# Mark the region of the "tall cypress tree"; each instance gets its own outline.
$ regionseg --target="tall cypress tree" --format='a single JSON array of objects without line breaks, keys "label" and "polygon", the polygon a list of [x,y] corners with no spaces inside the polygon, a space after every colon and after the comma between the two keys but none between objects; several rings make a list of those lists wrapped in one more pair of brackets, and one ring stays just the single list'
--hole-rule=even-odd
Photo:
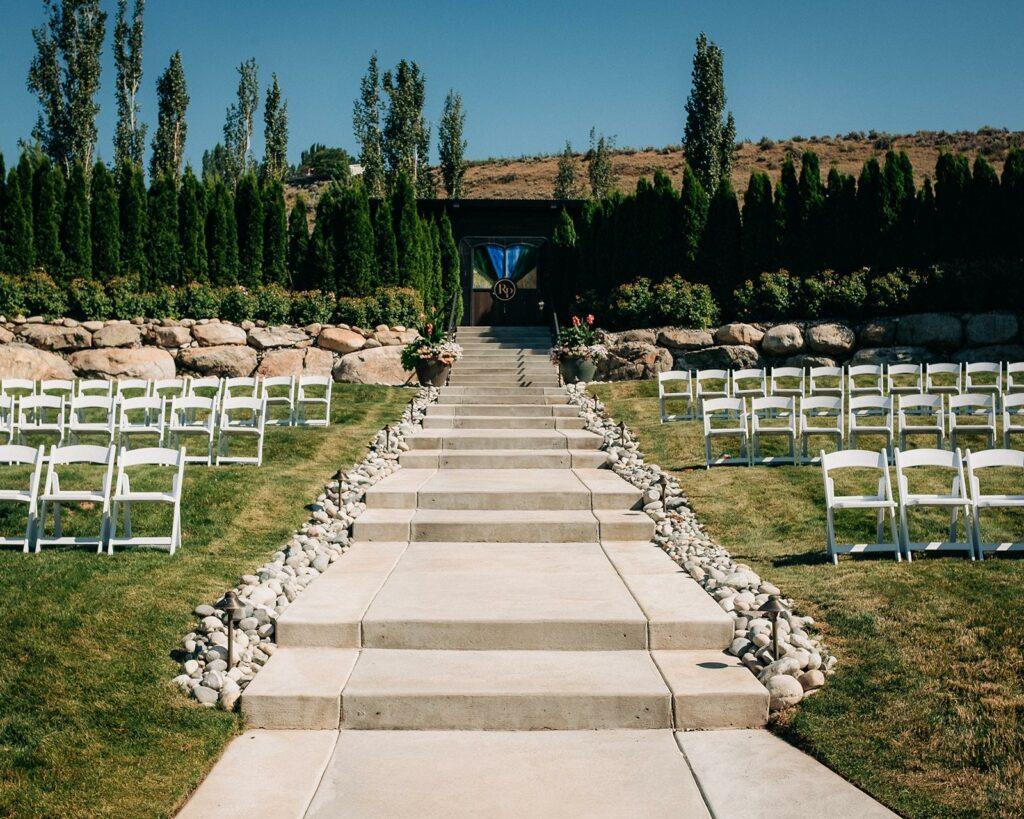
[{"label": "tall cypress tree", "polygon": [[719,183],[709,205],[707,224],[702,247],[702,264],[705,280],[709,282],[720,301],[727,301],[740,282],[742,266],[741,251],[741,226],[739,206],[730,182],[726,176]]},{"label": "tall cypress tree", "polygon": [[91,226],[93,269],[93,275],[98,281],[106,282],[118,275],[120,271],[120,220],[118,198],[115,179],[102,161],[98,161],[94,166],[91,183]]},{"label": "tall cypress tree", "polygon": [[1024,147],[1019,146],[1010,149],[1005,160],[1001,181],[1001,187],[1003,203],[1003,212],[1002,227],[1004,252],[1013,255],[1024,255]]},{"label": "tall cypress tree", "polygon": [[443,278],[443,269],[441,260],[440,233],[436,220],[430,220],[428,226],[430,248],[429,253],[431,262],[430,267],[430,291],[435,309],[441,309],[445,307],[446,303]]},{"label": "tall cypress tree", "polygon": [[181,252],[177,189],[173,175],[169,173],[154,180],[150,187],[148,198],[148,238],[147,245],[150,276],[150,286],[159,285],[178,285],[182,283],[181,270]]},{"label": "tall cypress tree", "polygon": [[943,152],[937,159],[935,189],[937,224],[939,239],[938,250],[941,256],[947,259],[962,258],[969,241],[971,220],[968,210],[971,202],[970,190],[971,186],[970,166],[965,156]]},{"label": "tall cypress tree", "polygon": [[[439,254],[442,274],[442,288],[444,295],[444,303],[446,310],[451,309],[454,301],[454,325],[458,326],[461,321],[463,309],[461,270],[461,264],[457,245],[454,239],[451,223],[447,213],[443,213],[439,226],[439,237],[440,241]],[[573,233],[573,244],[575,241],[575,234]]]},{"label": "tall cypress tree", "polygon": [[266,283],[284,285],[289,282],[287,263],[287,218],[283,185],[278,176],[270,176],[265,181],[262,189],[264,229],[263,238],[263,278]]},{"label": "tall cypress tree", "polygon": [[206,190],[189,166],[185,170],[178,195],[178,205],[181,254],[181,267],[185,282],[199,282],[206,281],[208,277],[208,263],[205,234],[206,222]]},{"label": "tall cypress tree", "polygon": [[742,225],[742,244],[743,266],[746,275],[752,278],[775,267],[777,247],[776,222],[771,181],[767,174],[755,171],[751,173],[744,199]]},{"label": "tall cypress tree", "polygon": [[63,179],[48,157],[43,157],[37,164],[33,179],[33,233],[35,256],[35,264],[54,277],[58,276],[63,265],[63,254],[60,241],[61,205],[63,198]]},{"label": "tall cypress tree", "polygon": [[149,269],[147,244],[149,232],[148,203],[142,167],[125,162],[119,168],[119,216],[121,235],[120,241],[121,271],[124,275],[131,277],[140,287],[148,287],[148,275]]},{"label": "tall cypress tree", "polygon": [[573,305],[573,298],[577,290],[578,253],[577,248],[578,237],[574,222],[564,207],[560,213],[551,239],[551,273],[549,291],[552,309],[557,315],[566,316]]},{"label": "tall cypress tree", "polygon": [[206,197],[208,204],[206,223],[207,270],[211,283],[221,286],[235,284],[238,280],[238,241],[234,203],[230,192],[224,180],[219,177],[212,177],[208,180]]},{"label": "tall cypress tree", "polygon": [[687,163],[684,168],[681,195],[681,206],[680,211],[681,221],[680,230],[683,236],[682,248],[684,253],[686,268],[692,270],[697,260],[706,222],[709,202],[704,189],[694,172]]},{"label": "tall cypress tree", "polygon": [[974,161],[970,192],[971,237],[968,251],[974,258],[989,258],[999,254],[1001,250],[999,238],[1002,207],[1001,208],[999,179],[993,167],[979,154]]},{"label": "tall cypress tree", "polygon": [[332,222],[334,253],[335,291],[337,295],[362,297],[370,294],[373,287],[373,270],[375,262],[374,239],[370,220],[368,199],[363,184],[356,183],[340,189],[336,197],[336,215]]},{"label": "tall cypress tree", "polygon": [[257,179],[253,173],[249,172],[242,177],[237,186],[235,193],[235,212],[238,235],[239,282],[248,287],[255,287],[262,283],[263,271],[263,206]]},{"label": "tall cypress tree", "polygon": [[61,232],[65,264],[63,272],[64,277],[68,280],[78,277],[88,278],[92,272],[92,259],[90,213],[87,191],[86,171],[82,162],[75,162],[65,190]]},{"label": "tall cypress tree", "polygon": [[884,195],[881,168],[876,157],[872,157],[864,163],[858,180],[857,201],[857,231],[862,249],[860,263],[876,264],[879,260],[883,239],[884,215]]},{"label": "tall cypress tree", "polygon": [[338,214],[337,199],[340,194],[340,185],[334,184],[321,195],[317,203],[314,222],[314,229],[309,241],[309,251],[307,255],[307,265],[309,273],[309,288],[334,292],[335,282],[334,270],[335,270],[334,224]]},{"label": "tall cypress tree", "polygon": [[794,164],[791,157],[787,157],[783,163],[775,194],[776,206],[777,229],[779,240],[779,261],[784,267],[793,268],[797,266],[801,233],[801,208],[799,184]]},{"label": "tall cypress tree", "polygon": [[304,196],[300,193],[296,198],[288,220],[288,237],[287,258],[288,270],[292,286],[298,289],[308,289],[310,285],[308,278],[309,233],[308,222],[308,207]]},{"label": "tall cypress tree", "polygon": [[402,286],[418,287],[420,283],[419,273],[420,269],[420,243],[419,239],[420,229],[415,196],[412,184],[408,176],[403,171],[397,177],[392,198],[392,213],[395,226],[394,230],[397,253],[397,283]]},{"label": "tall cypress tree", "polygon": [[937,220],[936,205],[931,179],[926,177],[921,189],[917,195],[917,201],[915,206],[914,247],[918,263],[926,263],[935,259],[937,235],[936,237]]},{"label": "tall cypress tree", "polygon": [[4,194],[4,203],[0,219],[0,248],[3,252],[0,261],[7,273],[22,275],[29,272],[33,265],[33,250],[31,197],[29,192],[23,192],[21,178],[17,168],[12,168],[8,174]]},{"label": "tall cypress tree", "polygon": [[798,182],[800,213],[800,220],[797,259],[798,268],[808,273],[820,266],[824,251],[822,244],[822,227],[824,204],[824,190],[821,182],[819,158],[814,151],[805,151],[802,156],[800,173]]},{"label": "tall cypress tree", "polygon": [[398,284],[398,254],[394,229],[393,215],[390,200],[386,197],[379,201],[373,215],[373,223],[376,257],[377,279],[381,286],[393,286]]}]

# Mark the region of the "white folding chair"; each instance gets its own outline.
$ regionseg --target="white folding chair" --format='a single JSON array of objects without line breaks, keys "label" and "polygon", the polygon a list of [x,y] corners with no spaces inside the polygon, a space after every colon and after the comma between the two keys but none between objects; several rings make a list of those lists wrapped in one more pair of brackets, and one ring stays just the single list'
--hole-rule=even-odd
[{"label": "white folding chair", "polygon": [[49,379],[38,382],[38,394],[57,395],[64,397],[66,404],[70,402],[75,393],[75,382],[69,379]]},{"label": "white folding chair", "polygon": [[884,368],[880,365],[864,364],[860,365],[851,365],[847,367],[847,392],[850,397],[869,395],[880,396],[884,394]]},{"label": "white folding chair", "polygon": [[886,440],[885,449],[891,453],[893,448],[893,401],[891,396],[871,395],[851,396],[848,408],[848,441],[851,449],[856,449],[858,435],[882,435]]},{"label": "white folding chair", "polygon": [[[38,552],[43,546],[86,545],[96,545],[98,554],[103,551],[109,531],[109,505],[116,449],[112,446],[73,445],[75,446],[52,447],[49,454],[47,472],[44,486],[39,498],[39,520],[36,548]],[[70,503],[89,503],[101,508],[101,522],[99,536],[62,536],[61,506]],[[67,489],[61,489],[60,466],[93,465],[103,467],[102,486]],[[46,535],[46,523],[48,508],[53,505],[54,533],[52,537]]]},{"label": "white folding chair", "polygon": [[155,437],[156,448],[163,442],[165,427],[166,399],[152,395],[151,396],[122,399],[117,405],[117,446],[123,451],[131,449],[131,442],[139,438]]},{"label": "white folding chair", "polygon": [[[137,547],[167,549],[171,556],[181,544],[181,529],[180,506],[186,455],[185,450],[154,447],[129,451],[121,448],[118,460],[117,478],[111,504],[110,536],[108,540],[108,554],[112,554],[116,547]],[[166,537],[154,536],[137,536],[132,533],[131,506],[141,504],[170,505],[172,510],[172,523],[170,535]],[[173,469],[170,491],[132,490],[129,470],[142,467],[150,471],[157,467]],[[118,521],[123,510],[124,530],[122,537],[117,535]]]},{"label": "white folding chair", "polygon": [[806,384],[806,374],[804,369],[799,367],[773,367],[771,371],[770,384],[770,395],[777,396],[800,398],[804,396]]},{"label": "white folding chair", "polygon": [[[295,421],[295,376],[275,376],[261,379],[259,397],[266,399],[267,409],[266,426],[292,426]],[[286,411],[282,414],[275,413],[275,408],[282,408]]]},{"label": "white folding chair", "polygon": [[843,367],[834,366],[818,366],[809,368],[808,379],[808,396],[827,395],[845,397]]},{"label": "white folding chair", "polygon": [[145,379],[124,379],[116,381],[115,397],[121,399],[147,397],[152,393],[153,382]]},{"label": "white folding chair", "polygon": [[[909,562],[914,552],[966,551],[973,561],[974,555],[971,515],[971,506],[963,469],[963,457],[959,449],[949,450],[923,448],[903,452],[898,447],[895,451],[895,463],[899,501],[900,527],[904,552]],[[914,542],[910,540],[908,517],[909,508],[935,507],[948,509],[950,516],[947,541]],[[930,468],[947,470],[953,473],[951,479],[950,493],[911,493],[908,473],[915,468]],[[958,540],[958,518],[962,513],[964,524],[964,540]]]},{"label": "white folding chair", "polygon": [[259,380],[255,377],[233,377],[224,379],[221,394],[222,399],[246,397],[255,398],[259,397]]},{"label": "white folding chair", "polygon": [[56,444],[60,446],[64,442],[65,428],[65,403],[63,397],[56,395],[28,395],[17,399],[16,427],[18,443],[25,444],[27,435],[39,435],[56,436]]},{"label": "white folding chair", "polygon": [[975,453],[968,449],[966,455],[967,482],[969,486],[973,512],[972,520],[974,545],[978,557],[983,560],[987,552],[1010,552],[1024,549],[1024,541],[1004,542],[983,542],[981,532],[981,509],[1009,508],[1019,510],[1024,508],[1024,495],[1000,494],[986,494],[982,492],[978,472],[991,468],[1018,469],[1018,486],[1024,475],[1024,452],[1018,450],[1002,449],[991,449]]},{"label": "white folding chair", "polygon": [[160,379],[152,382],[151,394],[155,397],[164,398],[168,403],[174,398],[185,397],[187,394],[188,378],[171,378],[169,379]]},{"label": "white folding chair", "polygon": [[171,420],[165,431],[168,445],[173,448],[181,448],[182,439],[191,437],[205,439],[206,455],[186,455],[186,463],[203,463],[209,466],[213,464],[213,448],[217,414],[217,399],[208,397],[193,396],[171,399]]},{"label": "white folding chair", "polygon": [[964,391],[968,393],[987,393],[997,395],[1002,395],[1002,364],[997,362],[970,362],[965,365]]},{"label": "white folding chair", "polygon": [[114,405],[115,399],[109,396],[91,395],[75,395],[71,400],[68,427],[69,444],[80,443],[83,436],[98,437],[104,439],[101,446],[110,446],[114,441],[116,415]]},{"label": "white folding chair", "polygon": [[957,395],[949,395],[948,418],[950,446],[954,449],[959,446],[959,437],[966,435],[982,435],[987,439],[989,448],[994,448],[996,441],[996,419],[995,398],[993,394],[966,393]]},{"label": "white folding chair", "polygon": [[[830,453],[821,451],[820,458],[824,482],[826,509],[827,554],[833,564],[837,564],[839,555],[852,553],[861,554],[883,552],[891,552],[897,561],[901,561],[901,550],[896,520],[896,504],[893,497],[887,453],[883,450],[877,451],[851,449]],[[835,523],[835,510],[872,509],[876,514],[876,543],[837,543]],[[836,495],[834,473],[843,469],[874,470],[878,472],[877,494]],[[891,540],[885,540],[885,517],[889,519]]]},{"label": "white folding chair", "polygon": [[769,395],[767,373],[765,369],[757,368],[737,369],[730,374],[732,383],[731,394],[734,397],[752,398],[757,397],[765,397]]},{"label": "white folding chair", "polygon": [[[296,400],[296,423],[301,426],[326,426],[330,425],[332,381],[331,377],[327,376],[301,375],[298,382]],[[322,408],[323,418],[316,415]],[[313,417],[309,417],[310,409],[314,413]]]},{"label": "white folding chair", "polygon": [[[750,452],[747,405],[745,398],[705,398],[702,403],[702,411],[704,430],[706,462],[706,469],[712,465],[735,464],[750,464]],[[712,439],[719,437],[734,437],[738,439],[740,450],[740,458],[732,458],[726,453],[712,460]]]},{"label": "white folding chair", "polygon": [[15,378],[5,378],[0,383],[0,395],[18,398],[35,395],[37,392],[37,382],[29,379]]},{"label": "white folding chair", "polygon": [[799,408],[798,431],[801,441],[802,462],[806,463],[812,461],[809,455],[809,441],[812,436],[823,436],[835,439],[836,450],[842,450],[844,446],[844,423],[843,418],[844,404],[842,396],[826,395],[817,395],[801,399]]},{"label": "white folding chair", "polygon": [[185,397],[197,397],[212,398],[219,403],[223,388],[223,379],[213,376],[190,378],[187,380]]},{"label": "white folding chair", "polygon": [[1024,362],[1008,362],[1005,368],[1005,393],[1009,393],[1024,392]]},{"label": "white folding chair", "polygon": [[30,447],[9,444],[0,446],[0,463],[12,466],[31,467],[27,488],[0,489],[0,502],[25,504],[27,508],[27,524],[22,537],[0,537],[0,545],[9,546],[22,546],[22,550],[27,553],[34,548],[34,538],[38,512],[38,498],[44,458],[43,446]]},{"label": "white folding chair", "polygon": [[0,395],[0,435],[7,435],[6,445],[14,442],[16,435],[16,399],[12,396],[6,396]]},{"label": "white folding chair", "polygon": [[943,396],[923,394],[914,395],[900,394],[898,398],[898,407],[897,424],[899,445],[900,449],[906,449],[907,435],[936,435],[936,448],[942,448],[945,431],[944,406]]},{"label": "white folding chair", "polygon": [[951,363],[928,363],[925,367],[925,393],[934,394],[960,394],[963,390],[963,365]]},{"label": "white folding chair", "polygon": [[921,364],[905,364],[892,364],[888,366],[886,374],[887,392],[891,395],[921,394],[923,387],[923,369]]},{"label": "white folding chair", "polygon": [[[675,370],[658,373],[658,394],[660,423],[693,418],[695,408],[692,387],[692,373],[687,370]],[[666,401],[685,402],[685,410],[681,413],[669,413],[666,406]]]},{"label": "white folding chair", "polygon": [[702,404],[705,399],[725,398],[731,396],[730,381],[730,371],[725,369],[710,369],[706,370],[697,370],[694,377],[695,397],[697,406],[696,411],[703,414]]},{"label": "white folding chair", "polygon": [[[249,397],[238,397],[234,398],[224,397],[221,406],[217,454],[217,464],[241,463],[261,465],[263,449],[266,414],[266,399]],[[256,448],[255,455],[231,455],[231,438],[254,439]]]},{"label": "white folding chair", "polygon": [[[763,464],[780,463],[796,464],[797,415],[796,408],[796,397],[770,396],[752,399],[750,415],[751,421],[751,462]],[[761,456],[761,437],[781,437],[789,442],[789,456]]]},{"label": "white folding chair", "polygon": [[78,380],[75,385],[76,389],[75,394],[80,396],[93,395],[112,397],[114,394],[114,382],[103,379],[85,379],[83,380]]},{"label": "white folding chair", "polygon": [[1003,446],[1007,449],[1011,449],[1011,440],[1013,435],[1024,435],[1024,392],[1012,394],[1004,394],[1002,401],[1002,412]]}]

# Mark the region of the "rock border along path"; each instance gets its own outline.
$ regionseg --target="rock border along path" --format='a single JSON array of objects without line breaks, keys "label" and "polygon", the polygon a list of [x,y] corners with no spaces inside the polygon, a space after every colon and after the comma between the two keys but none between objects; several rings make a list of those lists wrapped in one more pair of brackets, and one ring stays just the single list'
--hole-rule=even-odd
[{"label": "rock border along path", "polygon": [[[463,328],[458,337],[467,354],[399,458],[402,469],[366,490],[366,510],[353,523],[352,545],[277,620],[277,650],[242,695],[241,708],[252,730],[235,740],[181,815],[332,816],[698,816],[775,815],[780,807],[817,809],[825,798],[849,816],[890,815],[866,796],[797,751],[757,728],[767,722],[769,693],[738,659],[725,653],[734,638],[733,618],[665,553],[651,544],[655,523],[641,507],[641,491],[605,467],[602,436],[587,431],[547,360],[549,338],[540,328]],[[738,760],[746,773],[735,778],[758,793],[738,807],[729,781]]]}]

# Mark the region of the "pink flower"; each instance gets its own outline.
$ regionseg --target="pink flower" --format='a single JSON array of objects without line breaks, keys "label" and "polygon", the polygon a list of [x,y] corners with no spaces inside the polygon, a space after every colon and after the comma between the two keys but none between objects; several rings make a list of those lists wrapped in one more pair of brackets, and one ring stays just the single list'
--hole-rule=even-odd
[{"label": "pink flower", "polygon": [[595,319],[593,315],[594,314],[588,314],[586,318],[586,322],[589,326],[593,324]]},{"label": "pink flower", "polygon": [[579,327],[581,323],[580,319],[576,316],[572,316],[572,323],[574,327]]}]

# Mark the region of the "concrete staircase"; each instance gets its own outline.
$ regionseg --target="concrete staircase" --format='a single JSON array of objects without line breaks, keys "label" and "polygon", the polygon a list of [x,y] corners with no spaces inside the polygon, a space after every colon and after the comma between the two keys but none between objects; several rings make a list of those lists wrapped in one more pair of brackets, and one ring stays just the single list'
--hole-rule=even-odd
[{"label": "concrete staircase", "polygon": [[354,545],[277,622],[278,651],[242,697],[242,709],[250,725],[261,728],[391,730],[686,729],[760,726],[767,718],[768,693],[738,661],[723,653],[733,636],[731,620],[701,588],[650,542],[654,524],[639,508],[640,492],[603,466],[600,437],[582,429],[548,359],[547,331],[533,328],[463,328],[457,336],[466,353],[400,460],[404,468],[367,491],[367,509],[354,525]]}]

